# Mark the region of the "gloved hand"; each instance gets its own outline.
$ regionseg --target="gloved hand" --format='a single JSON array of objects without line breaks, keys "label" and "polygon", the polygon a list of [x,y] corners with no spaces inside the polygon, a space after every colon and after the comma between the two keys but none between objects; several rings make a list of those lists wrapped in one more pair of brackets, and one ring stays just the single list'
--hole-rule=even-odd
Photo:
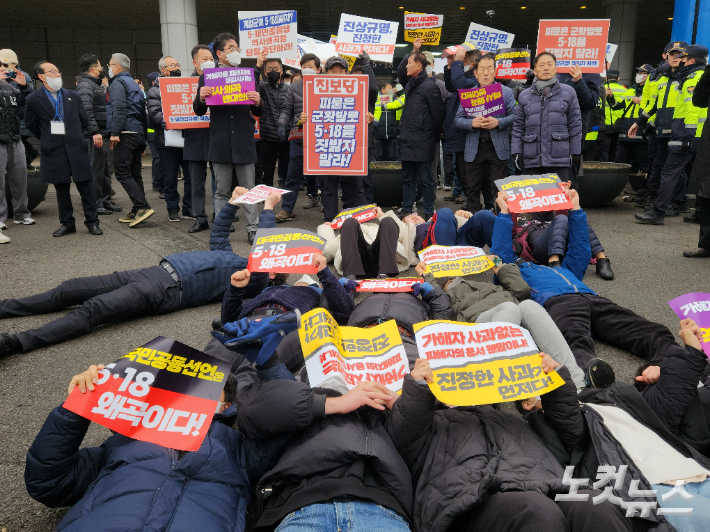
[{"label": "gloved hand", "polygon": [[279,125],[277,131],[277,135],[280,142],[285,142],[287,139],[285,126],[281,125]]},{"label": "gloved hand", "polygon": [[356,281],[349,279],[346,277],[341,277],[339,280],[340,283],[345,289],[348,293],[354,292],[359,285]]},{"label": "gloved hand", "polygon": [[515,154],[513,155],[514,159],[515,168],[521,171],[523,170],[523,165],[522,154]]},{"label": "gloved hand", "polygon": [[413,288],[412,292],[414,296],[418,296],[421,294],[426,295],[433,290],[433,286],[428,282],[419,283],[413,284],[412,288]]},{"label": "gloved hand", "polygon": [[363,53],[358,56],[361,58],[363,67],[367,64],[369,64],[371,60],[369,55],[368,55],[366,51],[363,50]]}]

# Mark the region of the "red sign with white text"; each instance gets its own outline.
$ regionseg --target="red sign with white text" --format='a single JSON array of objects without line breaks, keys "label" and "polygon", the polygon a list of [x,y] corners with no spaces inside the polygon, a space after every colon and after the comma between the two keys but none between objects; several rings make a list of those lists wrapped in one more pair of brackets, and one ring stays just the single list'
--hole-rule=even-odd
[{"label": "red sign with white text", "polygon": [[334,229],[340,229],[347,218],[355,218],[360,223],[368,221],[377,217],[375,204],[371,204],[344,211],[338,214],[331,223],[331,227]]},{"label": "red sign with white text", "polygon": [[66,409],[128,437],[184,451],[193,451],[199,448],[209,428],[230,369],[229,364],[167,337],[158,337],[143,346],[134,350],[99,372],[100,377],[94,391],[82,394],[78,387],[73,390],[63,405]]},{"label": "red sign with white text", "polygon": [[304,92],[304,109],[308,117],[304,129],[304,175],[360,175],[364,176],[368,174],[368,137],[365,116],[368,111],[368,93],[369,77],[362,75],[305,75],[303,80]]},{"label": "red sign with white text", "polygon": [[400,292],[411,292],[414,284],[420,283],[424,282],[422,278],[389,278],[385,279],[367,279],[358,281],[357,292],[385,292],[389,293]]},{"label": "red sign with white text", "polygon": [[317,266],[313,266],[313,254],[322,253],[325,246],[325,240],[314,233],[298,229],[277,228],[273,229],[258,229],[253,246],[249,256],[247,268],[250,272],[297,273],[304,273],[308,274],[317,273]]},{"label": "red sign with white text", "polygon": [[209,112],[203,116],[198,116],[194,113],[193,103],[197,90],[199,77],[161,77],[159,83],[163,115],[167,129],[177,129],[208,128],[210,119]]},{"label": "red sign with white text", "polygon": [[525,176],[527,175],[514,176],[494,181],[499,190],[506,192],[508,196],[508,207],[511,213],[522,213],[572,209],[573,205],[566,196],[565,189],[557,175],[553,174]]},{"label": "red sign with white text", "polygon": [[577,66],[585,73],[602,73],[605,69],[605,59],[610,19],[601,19],[595,20],[585,19],[583,20],[540,20],[536,55],[546,51],[553,53],[556,57],[556,72],[561,73],[569,73],[572,66]]}]

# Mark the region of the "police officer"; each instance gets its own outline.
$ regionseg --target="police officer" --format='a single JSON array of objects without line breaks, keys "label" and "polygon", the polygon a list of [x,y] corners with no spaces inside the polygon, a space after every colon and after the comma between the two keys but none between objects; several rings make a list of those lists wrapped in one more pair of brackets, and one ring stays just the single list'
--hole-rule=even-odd
[{"label": "police officer", "polygon": [[[668,207],[674,195],[674,190],[680,179],[686,179],[682,176],[685,166],[693,161],[699,144],[703,126],[707,116],[707,109],[693,105],[692,98],[695,87],[702,76],[707,62],[708,48],[701,45],[690,45],[683,53],[683,64],[675,73],[677,101],[671,123],[671,135],[668,142],[668,155],[662,170],[659,188],[651,210],[635,215],[638,223],[663,226]],[[684,200],[685,194],[685,183],[681,182],[679,188]]]},{"label": "police officer", "polygon": [[649,75],[654,69],[649,63],[636,68],[635,83],[624,92],[622,103],[617,106],[617,110],[621,112],[622,121],[618,133],[618,138],[615,162],[631,164],[633,173],[648,173],[648,167],[648,146],[646,139],[637,137],[629,138],[627,132],[639,116],[642,105],[642,96]]},{"label": "police officer", "polygon": [[627,90],[625,86],[618,83],[620,72],[617,70],[607,70],[607,80],[603,87],[605,91],[604,121],[606,128],[603,135],[600,136],[599,143],[598,160],[603,162],[614,161],[618,135],[614,127],[618,118],[623,114],[623,108],[618,108],[624,101],[624,94]]}]

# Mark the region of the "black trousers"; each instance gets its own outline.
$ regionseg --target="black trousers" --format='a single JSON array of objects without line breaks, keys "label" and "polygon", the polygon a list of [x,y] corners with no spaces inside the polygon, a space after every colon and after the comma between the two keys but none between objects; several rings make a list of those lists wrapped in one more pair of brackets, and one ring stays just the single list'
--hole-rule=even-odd
[{"label": "black trousers", "polygon": [[[114,172],[117,180],[119,181],[131,200],[135,211],[150,208],[150,206],[146,200],[141,170],[141,155],[145,148],[145,140],[143,135],[138,133],[134,134],[127,134],[121,133],[120,140],[114,148]],[[160,185],[162,191],[162,182]]]},{"label": "black trousers", "polygon": [[475,214],[482,208],[480,200],[481,193],[484,187],[490,190],[492,181],[505,178],[508,174],[507,165],[507,160],[503,160],[499,159],[492,141],[484,142],[479,141],[478,150],[475,158],[473,162],[466,162],[463,157],[457,159],[457,164],[461,164],[464,168],[464,188],[467,201],[466,206],[466,210]]},{"label": "black trousers", "polygon": [[617,148],[615,162],[630,164],[632,167],[632,172],[635,173],[641,172],[648,173],[648,142],[644,140],[633,141],[620,139],[617,144]]},{"label": "black trousers", "polygon": [[653,209],[656,216],[663,217],[667,208],[674,198],[679,205],[685,200],[685,194],[687,175],[684,168],[695,158],[695,152],[689,151],[673,151],[669,151],[660,174],[660,180],[655,198],[653,201]]},{"label": "black trousers", "polygon": [[141,316],[164,314],[181,309],[181,291],[176,282],[161,265],[147,268],[117,272],[106,275],[71,279],[44,293],[20,299],[0,300],[0,318],[36,315],[57,312],[78,305],[67,314],[40,327],[16,334],[25,352],[45,346],[59,343],[86,334],[99,325],[119,322]]},{"label": "black trousers", "polygon": [[560,330],[571,349],[580,368],[586,369],[590,360],[595,357],[594,338],[616,347],[628,351],[637,356],[650,361],[657,361],[663,358],[667,349],[675,342],[673,334],[663,325],[650,321],[621,306],[601,296],[581,293],[555,296],[547,300],[544,306]]},{"label": "black trousers", "polygon": [[399,271],[396,261],[396,254],[399,235],[399,227],[394,219],[388,217],[381,219],[376,239],[369,245],[365,239],[359,222],[353,218],[347,219],[341,229],[341,238],[340,245],[342,257],[343,276],[353,275],[359,278],[374,278],[381,274],[389,276],[396,276]]},{"label": "black trousers", "polygon": [[263,172],[263,176],[262,181],[257,180],[256,184],[264,184],[268,186],[274,186],[274,174],[278,160],[278,186],[282,188],[287,176],[290,151],[290,142],[276,142],[261,140],[261,157]]},{"label": "black trousers", "polygon": [[668,154],[668,137],[656,137],[655,138],[656,149],[657,148],[656,154],[652,161],[645,188],[641,192],[644,197],[654,199],[659,189],[661,178],[661,173],[666,162]]},{"label": "black trousers", "polygon": [[601,491],[580,489],[577,493],[589,493],[587,502],[557,502],[540,493],[531,491],[497,493],[489,496],[479,508],[458,527],[450,527],[450,531],[457,530],[464,532],[561,532],[565,531],[582,532],[632,532],[632,520],[625,518],[624,512],[607,500],[597,505],[593,505],[592,498]]},{"label": "black trousers", "polygon": [[[94,199],[92,181],[76,182],[75,185],[80,195],[85,218],[85,225],[89,226],[98,223],[97,205]],[[55,186],[60,222],[67,225],[75,225],[75,219],[73,215],[73,209],[70,191],[71,184],[67,183],[53,185]]]},{"label": "black trousers", "polygon": [[605,132],[600,132],[598,138],[598,151],[597,153],[599,162],[605,162],[614,161],[616,156],[617,144],[619,134],[612,130],[613,126],[608,125]]},{"label": "black trousers", "polygon": [[327,175],[323,177],[323,186],[321,192],[321,198],[325,220],[326,222],[330,222],[339,213],[337,192],[339,185],[342,189],[342,198],[343,209],[347,209],[362,206],[367,204],[364,188],[364,178],[361,176],[343,176]]},{"label": "black trousers", "polygon": [[696,211],[700,219],[700,226],[698,247],[710,250],[710,198],[696,197]]}]

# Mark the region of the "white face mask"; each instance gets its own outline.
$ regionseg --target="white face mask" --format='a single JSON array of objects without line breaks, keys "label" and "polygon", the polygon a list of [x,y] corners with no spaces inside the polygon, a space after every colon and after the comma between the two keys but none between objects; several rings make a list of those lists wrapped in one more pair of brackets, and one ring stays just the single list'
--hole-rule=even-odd
[{"label": "white face mask", "polygon": [[640,84],[644,82],[645,78],[645,76],[641,74],[637,74],[635,77],[635,80],[637,84]]},{"label": "white face mask", "polygon": [[311,285],[316,284],[316,282],[313,278],[306,274],[305,274],[296,282],[299,283],[306,283],[310,286]]},{"label": "white face mask", "polygon": [[51,90],[56,91],[57,91],[62,88],[62,78],[60,77],[53,78],[49,77],[46,77],[46,81]]},{"label": "white face mask", "polygon": [[112,65],[110,66],[108,70],[108,74],[109,78],[113,78],[115,76]]},{"label": "white face mask", "polygon": [[303,69],[302,70],[302,74],[305,75],[312,75],[317,74],[317,71],[313,69],[309,68],[305,68]]},{"label": "white face mask", "polygon": [[204,70],[205,69],[214,68],[215,66],[215,62],[213,61],[206,61],[202,63],[200,63],[200,69]]},{"label": "white face mask", "polygon": [[471,67],[471,65],[464,65],[463,70],[465,71],[463,72],[467,72],[470,71]]},{"label": "white face mask", "polygon": [[241,57],[240,52],[235,51],[227,54],[226,55],[227,61],[233,66],[239,66],[241,62]]},{"label": "white face mask", "polygon": [[426,68],[427,77],[428,76],[430,76],[432,74],[433,70],[433,66],[429,65]]},{"label": "white face mask", "polygon": [[291,83],[291,81],[289,80],[285,80],[284,83],[286,85],[290,85]]}]

